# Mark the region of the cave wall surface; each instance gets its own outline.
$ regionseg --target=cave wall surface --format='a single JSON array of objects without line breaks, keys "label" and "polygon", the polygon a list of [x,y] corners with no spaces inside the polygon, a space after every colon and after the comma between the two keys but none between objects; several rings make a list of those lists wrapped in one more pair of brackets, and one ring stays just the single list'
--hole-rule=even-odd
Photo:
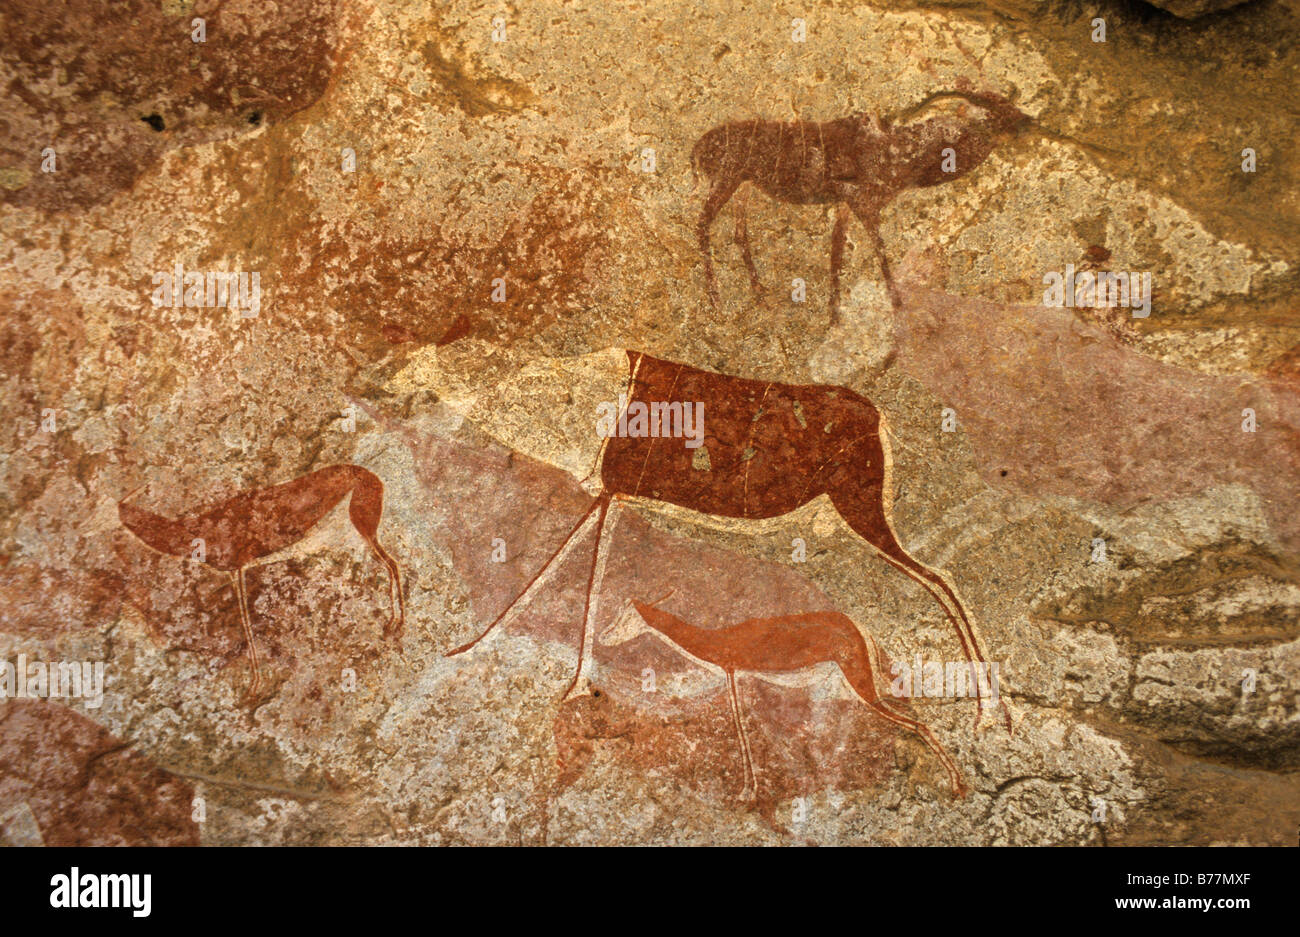
[{"label": "cave wall surface", "polygon": [[[1300,823],[1300,173],[1295,159],[1300,9],[1295,0],[1220,2],[644,2],[329,0],[17,0],[0,11],[0,352],[0,839],[11,844],[1290,844]],[[1123,273],[1129,305],[1087,302],[1097,272]],[[675,403],[655,436],[639,406]],[[987,699],[962,690],[974,657]]]}]

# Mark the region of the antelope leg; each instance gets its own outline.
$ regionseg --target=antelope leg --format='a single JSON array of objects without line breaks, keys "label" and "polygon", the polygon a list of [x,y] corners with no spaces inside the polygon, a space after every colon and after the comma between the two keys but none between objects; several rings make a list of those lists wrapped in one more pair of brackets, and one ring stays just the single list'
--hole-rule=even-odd
[{"label": "antelope leg", "polygon": [[734,241],[740,247],[743,259],[750,277],[751,287],[755,295],[761,298],[763,294],[763,288],[758,276],[753,258],[751,244],[748,233],[747,222],[747,213],[749,189],[740,189],[737,199],[738,200]]},{"label": "antelope leg", "polygon": [[260,686],[260,671],[255,641],[251,626],[251,621],[247,603],[247,593],[244,567],[240,567],[232,576],[236,586],[241,616],[241,622],[247,643],[252,672],[252,682],[249,692],[249,697],[255,697]]},{"label": "antelope leg", "polygon": [[837,324],[839,320],[840,298],[840,283],[847,227],[851,212],[847,205],[840,203],[837,207],[836,218],[832,233],[832,239],[830,260],[831,268],[830,320],[832,325]]},{"label": "antelope leg", "polygon": [[567,700],[576,687],[586,668],[588,651],[588,641],[589,621],[593,607],[593,591],[598,593],[600,580],[603,579],[604,559],[600,549],[605,532],[604,527],[610,504],[608,500],[602,503],[600,514],[596,526],[596,535],[588,581],[581,632],[578,665],[573,678],[562,698]]},{"label": "antelope leg", "polygon": [[742,799],[746,799],[747,792],[751,799],[757,795],[756,777],[754,773],[751,753],[743,720],[743,716],[738,693],[734,671],[727,671],[729,694],[733,714],[741,747],[744,769],[744,777],[742,795]]},{"label": "antelope leg", "polygon": [[528,594],[557,559],[561,558],[580,529],[586,525],[591,515],[598,507],[604,509],[608,503],[608,499],[603,497],[595,502],[571,530],[560,545],[523,589],[507,606],[488,627],[483,633],[471,641],[447,653],[447,657],[455,656],[469,650],[489,635],[512,611]]},{"label": "antelope leg", "polygon": [[893,308],[897,311],[901,308],[902,302],[891,272],[884,242],[879,232],[879,206],[859,200],[851,203],[852,209],[867,230],[880,264],[883,278],[887,287]]},{"label": "antelope leg", "polygon": [[707,198],[697,225],[697,235],[705,266],[706,281],[710,298],[715,309],[721,304],[712,260],[709,233],[712,224],[718,213],[738,188],[742,180],[723,177],[716,182]]},{"label": "antelope leg", "polygon": [[948,773],[954,796],[963,798],[967,791],[955,764],[927,726],[917,721],[901,715],[886,706],[878,699],[866,700],[870,707],[885,718],[916,733],[934,753]]}]

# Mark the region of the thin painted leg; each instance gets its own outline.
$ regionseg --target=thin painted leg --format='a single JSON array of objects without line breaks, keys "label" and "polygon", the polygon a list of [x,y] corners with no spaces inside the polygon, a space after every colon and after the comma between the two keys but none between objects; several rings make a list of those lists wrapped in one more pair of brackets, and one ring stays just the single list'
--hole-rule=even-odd
[{"label": "thin painted leg", "polygon": [[893,309],[898,312],[902,306],[902,301],[891,272],[884,242],[879,232],[879,212],[882,206],[860,203],[851,205],[852,210],[866,229],[878,258]]},{"label": "thin painted leg", "polygon": [[385,567],[389,577],[390,611],[390,619],[385,629],[386,634],[395,638],[400,649],[402,632],[405,619],[405,611],[400,572],[400,568],[396,562],[382,547],[376,538],[366,537],[367,542],[376,556]]},{"label": "thin painted leg", "polygon": [[753,800],[757,794],[757,787],[751,753],[744,724],[743,718],[734,671],[727,671],[728,685],[733,717],[735,721],[742,754],[744,769],[744,786],[741,796],[742,800]]},{"label": "thin painted leg", "polygon": [[260,687],[260,671],[256,645],[252,629],[247,600],[247,594],[244,568],[240,567],[232,576],[236,586],[241,616],[241,621],[248,649],[252,673],[252,681],[249,693],[250,698],[255,697]]},{"label": "thin painted leg", "polygon": [[608,504],[608,497],[602,497],[595,502],[572,529],[561,544],[523,589],[507,606],[488,627],[485,631],[476,638],[446,654],[447,657],[455,656],[471,649],[490,634],[530,592],[550,567],[564,554],[578,532],[587,523],[593,512],[600,508],[603,518],[604,509]]},{"label": "thin painted leg", "polygon": [[[954,795],[958,797],[965,796],[966,791],[955,764],[927,726],[896,711],[884,704],[876,687],[874,674],[869,657],[851,660],[841,660],[839,666],[849,685],[860,699],[872,709],[889,721],[906,728],[920,736],[939,759],[949,776]],[[874,640],[870,643],[878,656]]]},{"label": "thin painted leg", "polygon": [[756,298],[762,299],[764,291],[757,272],[753,257],[751,244],[748,233],[747,222],[747,215],[749,188],[741,188],[736,197],[737,201],[736,224],[734,237],[735,243],[739,246],[750,278],[751,288]]},{"label": "thin painted leg", "polygon": [[838,324],[841,301],[841,276],[847,228],[851,213],[847,205],[842,203],[837,206],[836,218],[832,233],[831,260],[830,321],[832,325]]},{"label": "thin painted leg", "polygon": [[709,233],[712,224],[718,213],[740,185],[740,180],[719,180],[714,186],[707,198],[697,225],[697,236],[705,267],[706,283],[710,300],[716,309],[720,304],[720,298],[712,260]]},{"label": "thin painted leg", "polygon": [[[877,547],[882,558],[926,589],[936,600],[954,622],[964,654],[969,662],[982,668],[988,667],[984,651],[980,645],[974,626],[963,604],[958,598],[954,588],[941,573],[924,567],[908,555],[907,559],[914,565],[909,565]],[[976,681],[975,690],[977,709],[975,724],[977,731],[983,724],[985,695],[980,684]],[[1003,721],[1008,732],[1014,731],[1010,711],[1005,701],[999,698],[998,702],[1003,714]]]},{"label": "thin painted leg", "polygon": [[957,797],[964,797],[967,791],[955,764],[928,727],[921,723],[903,716],[885,706],[878,700],[866,700],[871,708],[888,720],[909,729],[920,737],[934,753],[948,773],[953,793]]},{"label": "thin painted leg", "polygon": [[879,233],[878,225],[870,227],[869,232],[880,263],[883,278],[887,287],[893,309],[898,312],[902,306],[902,300],[892,275],[884,243]]},{"label": "thin painted leg", "polygon": [[566,701],[576,688],[586,666],[588,642],[589,620],[593,606],[593,593],[598,587],[598,573],[603,577],[603,559],[600,548],[604,533],[604,525],[609,507],[609,500],[602,503],[599,517],[596,524],[596,534],[584,605],[578,663],[574,676],[561,699]]},{"label": "thin painted leg", "polygon": [[[890,564],[930,593],[953,622],[966,660],[982,664],[986,661],[973,622],[955,588],[943,574],[924,565],[906,551],[895,534],[878,491],[873,495],[866,495],[858,489],[849,486],[829,492],[834,507],[847,524]],[[977,692],[977,707],[976,726],[980,725],[984,710],[984,695]],[[1008,730],[1011,730],[1010,712],[1001,700]]]}]

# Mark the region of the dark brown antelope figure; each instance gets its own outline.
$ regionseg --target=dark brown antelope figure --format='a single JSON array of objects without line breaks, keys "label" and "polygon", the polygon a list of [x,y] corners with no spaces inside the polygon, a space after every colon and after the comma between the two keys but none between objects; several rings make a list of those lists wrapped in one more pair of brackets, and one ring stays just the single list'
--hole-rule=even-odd
[{"label": "dark brown antelope figure", "polygon": [[[565,696],[573,691],[586,666],[592,595],[598,592],[602,566],[601,540],[612,503],[663,502],[718,517],[761,519],[780,517],[825,494],[844,521],[889,563],[929,591],[954,624],[965,658],[973,662],[986,662],[970,615],[947,577],[916,560],[901,545],[891,525],[891,463],[883,416],[869,400],[844,387],[786,384],[731,377],[629,350],[628,412],[654,403],[691,402],[703,407],[704,445],[699,449],[686,448],[682,439],[651,436],[617,436],[604,440],[597,465],[602,489],[595,501],[529,583],[478,638],[450,652],[449,656],[467,651],[489,634],[528,594],[595,516],[596,534],[585,604],[579,666]],[[1002,701],[1006,725],[1011,728],[1009,712]],[[976,697],[981,715],[984,697]],[[705,450],[708,461],[696,457]]]},{"label": "dark brown antelope figure", "polygon": [[[719,296],[708,234],[718,212],[748,182],[777,201],[795,204],[837,204],[830,254],[831,274],[830,314],[832,322],[838,321],[841,270],[849,215],[855,215],[867,230],[894,307],[901,304],[879,229],[881,211],[902,191],[952,181],[977,167],[1003,138],[1029,119],[1000,95],[967,91],[936,91],[903,116],[908,122],[899,124],[864,114],[824,122],[748,120],[723,124],[706,132],[692,150],[692,166],[712,182],[696,228],[710,297],[716,308]],[[762,291],[749,244],[745,208],[746,194],[741,192],[735,234],[756,295]],[[922,120],[913,120],[919,113],[939,109],[939,113]]]},{"label": "dark brown antelope figure", "polygon": [[955,764],[926,725],[901,714],[885,704],[877,691],[874,677],[880,658],[872,640],[872,648],[852,620],[842,614],[830,611],[751,619],[730,626],[713,629],[696,627],[650,603],[632,602],[627,612],[600,636],[600,644],[617,646],[650,631],[696,661],[717,668],[725,675],[745,772],[742,798],[757,796],[757,785],[736,675],[788,674],[810,670],[823,662],[836,664],[857,697],[880,716],[917,734],[935,754],[947,772],[954,796],[963,797],[967,792]]},{"label": "dark brown antelope figure", "polygon": [[350,495],[349,514],[350,522],[389,572],[391,617],[384,632],[399,641],[405,618],[399,566],[378,542],[377,531],[383,508],[383,486],[377,475],[356,465],[334,465],[279,485],[242,492],[224,501],[202,506],[173,520],[121,501],[119,505],[120,522],[146,544],[162,553],[184,557],[196,552],[196,540],[202,541],[202,561],[212,567],[229,573],[237,591],[241,617],[252,670],[250,697],[255,696],[260,685],[260,672],[248,606],[245,571],[248,566],[274,561],[275,555],[303,539],[343,498]]}]

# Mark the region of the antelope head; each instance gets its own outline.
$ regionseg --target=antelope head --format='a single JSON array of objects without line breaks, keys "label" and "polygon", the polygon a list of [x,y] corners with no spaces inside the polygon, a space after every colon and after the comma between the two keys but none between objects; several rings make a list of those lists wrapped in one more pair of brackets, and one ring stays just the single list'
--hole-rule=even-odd
[{"label": "antelope head", "polygon": [[989,92],[945,91],[930,95],[920,104],[901,115],[894,126],[891,143],[885,154],[885,171],[903,187],[916,187],[940,184],[968,173],[984,161],[994,148],[1018,132],[1030,119],[1005,98]]},{"label": "antelope head", "polygon": [[147,486],[141,485],[130,492],[118,502],[117,511],[121,524],[143,542],[159,552],[180,556],[190,552],[192,536],[179,522],[131,504],[130,500]]}]

